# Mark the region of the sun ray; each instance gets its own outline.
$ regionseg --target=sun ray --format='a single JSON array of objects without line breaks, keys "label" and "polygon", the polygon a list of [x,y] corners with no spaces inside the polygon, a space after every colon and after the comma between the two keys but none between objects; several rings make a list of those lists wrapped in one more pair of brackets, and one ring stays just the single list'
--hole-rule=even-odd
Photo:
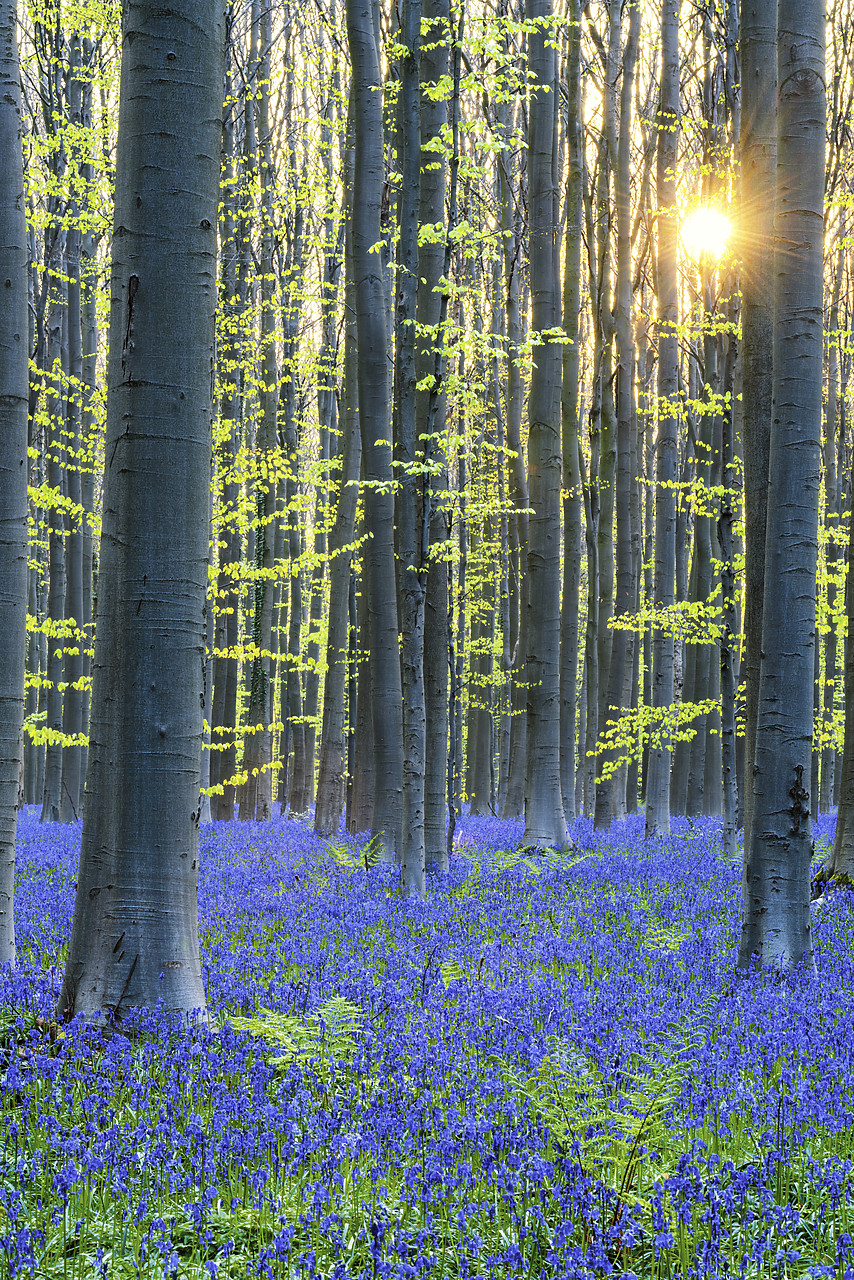
[{"label": "sun ray", "polygon": [[682,225],[681,232],[682,240],[686,250],[693,258],[698,259],[704,256],[716,261],[723,255],[732,232],[732,225],[728,218],[717,209],[701,206],[696,208],[687,216]]}]

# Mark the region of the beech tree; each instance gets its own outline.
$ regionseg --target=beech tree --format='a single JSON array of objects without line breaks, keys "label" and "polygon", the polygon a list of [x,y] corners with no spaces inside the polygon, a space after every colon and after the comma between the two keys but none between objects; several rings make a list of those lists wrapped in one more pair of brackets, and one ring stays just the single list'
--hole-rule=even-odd
[{"label": "beech tree", "polygon": [[785,972],[800,964],[814,965],[810,927],[810,861],[812,850],[809,793],[813,723],[813,685],[822,409],[824,180],[825,174],[825,12],[822,0],[779,0],[777,38],[777,158],[775,218],[773,369],[762,637],[753,784],[753,808],[740,958],[743,967],[757,957],[762,965]]},{"label": "beech tree", "polygon": [[390,858],[399,845],[402,815],[403,721],[394,554],[394,508],[389,409],[388,333],[381,259],[375,248],[382,239],[381,212],[384,182],[381,80],[378,48],[379,18],[376,0],[346,0],[347,31],[352,63],[354,126],[354,172],[352,230],[358,354],[358,395],[364,476],[368,487],[365,509],[365,527],[371,538],[365,550],[370,647],[374,795],[372,829]]},{"label": "beech tree", "polygon": [[[656,620],[652,661],[652,706],[664,713],[674,701],[674,637],[671,622],[665,612],[675,601],[677,439],[678,333],[676,172],[680,112],[679,95],[679,2],[661,0],[661,65],[656,187],[658,207],[658,417],[656,447],[654,604],[661,614]],[[671,753],[665,720],[658,721],[659,742],[650,752],[646,800],[646,835],[669,833]]]},{"label": "beech tree", "polygon": [[3,638],[3,658],[0,664],[0,964],[15,963],[14,899],[15,845],[23,740],[27,596],[27,468],[29,376],[29,350],[27,249],[22,152],[23,126],[17,36],[17,6],[14,0],[2,0],[0,7],[0,172],[3,176],[0,186],[0,634]]},{"label": "beech tree", "polygon": [[66,1020],[76,1014],[120,1021],[130,1008],[163,1002],[167,1011],[186,1016],[206,1016],[198,947],[197,901],[200,759],[204,711],[205,615],[207,580],[217,226],[224,61],[224,6],[222,0],[182,0],[168,7],[130,0],[123,13],[123,42],[112,260],[106,452],[88,774],[73,927],[58,1012]]}]

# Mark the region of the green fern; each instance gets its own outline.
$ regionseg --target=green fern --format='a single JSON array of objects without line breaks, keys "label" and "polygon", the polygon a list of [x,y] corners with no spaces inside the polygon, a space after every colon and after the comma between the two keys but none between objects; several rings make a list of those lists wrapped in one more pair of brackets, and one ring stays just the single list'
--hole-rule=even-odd
[{"label": "green fern", "polygon": [[363,1026],[364,1016],[360,1007],[339,996],[335,996],[326,1002],[305,1021],[290,1015],[278,1013],[262,1007],[254,1017],[230,1017],[230,1023],[237,1029],[274,1043],[285,1051],[270,1059],[274,1063],[279,1064],[316,1059],[350,1062],[358,1049],[357,1037]]},{"label": "green fern", "polygon": [[[690,1146],[690,1137],[674,1133],[671,1121],[691,1069],[697,1065],[692,1053],[709,1037],[701,1030],[687,1031],[683,1022],[673,1025],[670,1045],[651,1044],[637,1058],[636,1070],[622,1074],[628,1088],[620,1088],[619,1104],[597,1064],[562,1039],[550,1036],[548,1043],[549,1053],[533,1076],[523,1076],[506,1066],[502,1073],[517,1093],[527,1099],[535,1114],[541,1119],[559,1148],[576,1147],[587,1173],[605,1183],[616,1193],[618,1204],[650,1208],[645,1187],[673,1173],[683,1152]],[[697,1012],[701,1028],[718,1001],[713,997],[702,1004]],[[697,1016],[691,1022],[697,1027]]]},{"label": "green fern", "polygon": [[468,975],[458,962],[453,960],[441,963],[441,974],[443,983],[446,989],[449,987],[452,982],[465,980]]},{"label": "green fern", "polygon": [[353,848],[339,839],[330,840],[327,844],[326,848],[338,867],[344,870],[354,870],[362,868],[366,870],[375,866],[379,863],[381,854],[381,842],[379,836],[373,836],[361,850]]}]

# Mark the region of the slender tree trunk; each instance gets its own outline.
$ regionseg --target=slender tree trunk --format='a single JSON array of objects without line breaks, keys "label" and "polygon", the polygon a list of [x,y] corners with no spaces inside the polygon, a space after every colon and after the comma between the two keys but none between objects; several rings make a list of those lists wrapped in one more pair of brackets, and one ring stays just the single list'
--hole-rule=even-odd
[{"label": "slender tree trunk", "polygon": [[198,941],[197,874],[205,599],[207,584],[214,319],[216,306],[216,226],[220,170],[224,16],[222,0],[178,0],[170,8],[129,0],[124,12],[111,295],[110,353],[103,514],[87,792],[74,920],[58,1013],[119,1021],[129,1009],[163,1002],[164,1011],[186,1018],[206,1017]]},{"label": "slender tree trunk", "polygon": [[351,719],[354,723],[354,756],[347,812],[347,828],[353,834],[371,830],[374,799],[374,754],[373,747],[372,686],[373,666],[370,655],[370,623],[365,582],[363,577],[358,598],[357,693],[355,717],[351,706]]},{"label": "slender tree trunk", "polygon": [[419,183],[421,163],[420,95],[421,0],[402,0],[400,39],[405,50],[399,64],[400,147],[401,187],[399,195],[398,290],[396,337],[397,424],[395,433],[402,470],[398,509],[399,585],[403,710],[403,767],[402,822],[399,850],[403,891],[423,898],[425,891],[424,789],[426,746],[426,718],[424,676],[424,622],[429,513],[424,511],[423,483],[415,468],[423,458],[423,442],[419,442],[416,406],[416,308],[418,284]]},{"label": "slender tree trunk", "polygon": [[527,18],[538,25],[529,35],[529,67],[533,80],[530,96],[528,138],[530,273],[533,329],[537,335],[537,354],[529,391],[528,483],[531,507],[528,540],[527,733],[524,846],[565,847],[569,842],[561,794],[559,650],[560,640],[560,526],[561,470],[560,429],[561,345],[550,339],[550,331],[560,326],[559,257],[557,242],[558,171],[557,125],[558,85],[553,33],[549,28],[552,0],[527,0]]},{"label": "slender tree trunk", "polygon": [[[841,242],[837,254],[835,275],[829,317],[827,393],[824,436],[825,518],[828,537],[826,548],[827,582],[827,616],[829,627],[825,642],[825,665],[823,710],[824,748],[821,761],[820,810],[827,813],[833,803],[834,779],[837,763],[832,737],[836,700],[838,656],[836,609],[840,557],[838,484],[836,459],[837,451],[837,421],[839,405],[838,384],[839,304],[844,262],[844,252]],[[840,220],[840,242],[844,235],[844,221]]]},{"label": "slender tree trunk", "polygon": [[[631,495],[633,482],[634,386],[634,348],[631,319],[632,273],[630,164],[633,96],[641,13],[637,4],[631,9],[623,59],[619,128],[614,176],[617,235],[616,291],[614,318],[617,362],[616,433],[617,458],[615,479],[616,545],[614,616],[618,620],[633,612],[635,595],[632,541]],[[632,632],[617,625],[612,632],[604,721],[619,719],[629,708],[625,705],[631,689]],[[599,827],[608,826],[613,818],[625,815],[625,773],[615,768],[616,752],[604,752],[601,763],[610,767],[597,785],[596,822]]]},{"label": "slender tree trunk", "polygon": [[[662,0],[661,15],[662,65],[657,147],[658,251],[658,432],[655,449],[656,459],[654,599],[656,612],[670,609],[675,602],[676,516],[675,481],[677,476],[678,378],[678,334],[676,169],[679,131],[679,33],[680,0]],[[662,716],[656,723],[658,741],[650,747],[646,802],[646,836],[669,834],[671,748],[665,718],[674,697],[674,641],[672,628],[666,625],[658,627],[653,638],[651,691],[653,708]]]},{"label": "slender tree trunk", "polygon": [[567,66],[567,139],[568,165],[563,300],[563,323],[566,340],[562,355],[561,436],[563,475],[563,563],[560,674],[561,787],[565,816],[569,824],[575,819],[577,689],[579,658],[579,617],[583,529],[583,496],[579,457],[581,263],[583,232],[583,185],[581,99],[581,0],[570,0]]},{"label": "slender tree trunk", "polygon": [[48,615],[51,625],[51,633],[48,639],[47,680],[47,725],[50,735],[46,746],[41,821],[60,821],[63,739],[62,692],[66,580],[64,522],[60,500],[65,496],[64,457],[65,403],[63,382],[67,371],[67,286],[64,280],[64,252],[65,232],[57,234],[50,260],[50,309],[46,320],[47,338],[47,358],[50,386],[47,404],[50,421],[47,474],[48,487],[60,498],[50,509],[48,565]]},{"label": "slender tree trunk", "polygon": [[750,853],[739,964],[746,968],[756,956],[762,965],[785,972],[801,964],[814,968],[810,926],[810,862],[812,847],[808,786],[813,726],[813,665],[822,407],[823,223],[825,111],[824,5],[817,0],[779,0],[778,15],[777,184],[774,234],[776,239],[772,416],[765,558],[766,566]]},{"label": "slender tree trunk", "polygon": [[327,641],[327,661],[324,685],[321,745],[315,814],[315,831],[326,834],[337,830],[345,807],[345,777],[347,772],[346,695],[349,642],[349,590],[352,568],[361,455],[357,392],[357,341],[355,319],[355,303],[349,211],[353,182],[352,117],[349,111],[344,161],[345,206],[348,224],[345,230],[345,298],[344,375],[341,415],[342,444],[338,503],[329,542],[330,558],[330,590]]},{"label": "slender tree trunk", "polygon": [[1,0],[0,5],[0,173],[0,274],[4,287],[0,289],[0,633],[3,637],[3,660],[0,664],[0,965],[15,963],[14,894],[15,850],[19,773],[22,764],[27,600],[27,512],[29,357],[27,238],[22,160],[22,129],[21,84],[16,31],[17,7],[13,0]]},{"label": "slender tree trunk", "polygon": [[[76,222],[79,217],[76,201],[72,201],[66,245],[68,352],[69,383],[66,402],[66,436],[70,451],[70,464],[65,471],[70,511],[67,518],[65,558],[66,564],[65,614],[69,631],[74,626],[76,634],[70,635],[65,654],[63,713],[63,733],[66,740],[62,754],[60,821],[76,822],[80,814],[82,737],[85,731],[85,695],[81,683],[84,674],[83,651],[85,643],[83,589],[83,526],[87,519],[82,502],[82,406],[83,384],[81,269],[82,235]],[[70,42],[68,99],[70,123],[80,128],[83,118],[79,36],[75,33]]]},{"label": "slender tree trunk", "polygon": [[720,577],[722,597],[723,621],[720,644],[722,808],[723,816],[723,853],[729,860],[735,855],[738,799],[736,756],[737,625],[736,616],[736,581],[733,557],[733,503],[734,467],[735,369],[737,357],[735,326],[737,319],[737,303],[734,299],[730,305],[729,319],[732,329],[728,338],[724,380],[724,393],[730,396],[723,415],[722,454],[723,470],[717,529],[721,560]]},{"label": "slender tree trunk", "polygon": [[399,846],[402,816],[403,727],[393,537],[394,507],[388,413],[387,334],[384,284],[379,255],[371,250],[383,239],[380,214],[384,183],[381,78],[374,20],[375,0],[346,0],[347,28],[352,65],[355,120],[354,142],[353,257],[357,312],[359,413],[362,436],[363,466],[372,496],[365,506],[367,591],[371,633],[370,658],[372,669],[371,709],[373,729],[374,775],[373,829],[389,861]]},{"label": "slender tree trunk", "polygon": [[[234,114],[236,103],[225,112],[223,153],[226,179],[224,186],[220,224],[222,305],[227,319],[221,353],[221,428],[225,437],[217,451],[216,465],[222,479],[218,516],[218,554],[213,676],[213,700],[210,718],[212,734],[211,782],[222,789],[212,799],[212,815],[218,820],[231,821],[234,817],[234,786],[231,781],[236,769],[236,733],[238,660],[236,656],[240,602],[236,576],[240,558],[240,537],[237,520],[239,485],[234,474],[234,460],[239,447],[240,396],[238,366],[239,358],[239,327],[242,315],[241,292],[238,287],[238,212],[236,208]],[[226,75],[225,102],[231,100],[231,74]]]},{"label": "slender tree trunk", "polygon": [[[440,474],[433,478],[429,492],[429,542],[431,550],[427,570],[425,613],[424,664],[426,727],[425,802],[425,863],[427,871],[447,871],[447,777],[449,742],[448,568],[444,554],[450,534],[447,504],[447,461],[436,435],[444,430],[447,407],[443,385],[419,392],[416,401],[419,434],[433,435],[427,444],[432,456],[440,460]],[[421,226],[443,222],[446,187],[444,165],[425,149],[439,137],[447,123],[447,104],[435,101],[429,90],[448,74],[451,33],[449,0],[425,0],[421,61],[421,93],[420,104],[422,156],[419,182]],[[436,376],[437,362],[441,381],[448,360],[442,351],[446,337],[441,323],[447,314],[447,304],[438,287],[447,253],[442,245],[428,241],[419,245],[417,310],[418,332],[432,333],[432,339],[420,342],[416,354],[418,379]],[[455,50],[452,125],[454,144],[450,219],[455,217],[459,111],[459,52]]]},{"label": "slender tree trunk", "polygon": [[[503,812],[504,818],[519,817],[524,809],[527,720],[526,712],[527,598],[528,585],[527,556],[530,506],[521,428],[524,394],[520,367],[523,332],[521,289],[522,236],[519,224],[521,199],[514,199],[508,155],[504,152],[500,165],[501,191],[501,213],[507,316],[508,369],[507,378],[506,423],[507,444],[512,453],[510,472],[510,492],[515,514],[511,531],[510,595],[512,675],[510,747],[507,784]],[[513,121],[508,115],[506,128]]]},{"label": "slender tree trunk", "polygon": [[243,820],[267,821],[273,814],[272,731],[275,660],[271,651],[275,589],[273,578],[276,518],[276,482],[274,460],[277,441],[278,380],[276,346],[275,284],[275,243],[273,221],[273,176],[270,131],[270,57],[272,41],[271,6],[266,4],[261,15],[259,0],[253,4],[253,26],[258,27],[259,45],[257,103],[262,216],[260,288],[260,342],[259,415],[256,439],[257,469],[255,502],[254,599],[252,638],[253,653],[245,724],[247,735],[242,769],[249,775],[240,792],[239,817]]}]

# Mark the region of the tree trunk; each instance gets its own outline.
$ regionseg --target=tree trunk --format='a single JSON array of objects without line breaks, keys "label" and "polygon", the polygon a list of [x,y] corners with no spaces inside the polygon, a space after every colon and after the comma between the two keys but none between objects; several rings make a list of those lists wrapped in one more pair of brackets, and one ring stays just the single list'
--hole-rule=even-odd
[{"label": "tree trunk", "polygon": [[347,0],[346,10],[353,83],[355,167],[352,230],[358,342],[358,391],[364,473],[372,494],[365,506],[365,525],[369,538],[363,553],[366,564],[372,675],[371,705],[374,761],[374,795],[372,828],[388,861],[399,847],[402,816],[403,727],[393,535],[394,514],[388,396],[386,308],[380,256],[371,250],[382,240],[381,209],[384,181],[381,77],[374,19],[376,0]]},{"label": "tree trunk", "polygon": [[[68,353],[69,384],[66,405],[66,440],[70,450],[66,478],[69,507],[66,532],[66,585],[65,612],[70,641],[65,648],[63,714],[63,733],[65,740],[62,754],[60,821],[77,822],[80,812],[81,790],[82,737],[85,731],[85,694],[81,684],[84,673],[83,650],[85,646],[83,588],[83,527],[88,519],[82,503],[82,474],[83,442],[82,429],[83,351],[81,276],[82,238],[76,200],[72,199],[69,210],[70,225],[67,233],[66,250]],[[69,119],[72,125],[81,128],[83,115],[79,36],[75,33],[70,42],[68,96]]]},{"label": "tree trunk", "polygon": [[766,569],[754,775],[751,845],[739,964],[747,968],[755,956],[763,966],[785,972],[802,964],[814,969],[809,906],[812,841],[808,790],[813,726],[813,667],[822,407],[823,223],[825,112],[824,5],[817,0],[779,0],[778,15],[777,181],[774,235],[776,240],[772,411],[765,561]]},{"label": "tree trunk", "polygon": [[566,337],[562,355],[561,438],[564,494],[563,505],[564,526],[560,674],[561,706],[560,714],[561,784],[565,816],[569,824],[575,819],[577,689],[579,657],[579,617],[583,530],[583,495],[579,460],[581,263],[583,232],[583,185],[581,99],[581,0],[570,0],[567,60],[567,138],[568,164],[563,302],[563,324]]},{"label": "tree trunk", "polygon": [[0,291],[0,634],[3,638],[3,660],[0,664],[0,966],[15,963],[14,894],[15,852],[19,773],[22,764],[27,600],[27,515],[29,356],[27,241],[22,160],[22,102],[16,26],[17,4],[12,0],[1,0],[0,5],[0,173],[0,277],[4,286]]},{"label": "tree trunk", "polygon": [[[661,15],[662,65],[657,147],[658,257],[658,433],[656,444],[654,603],[656,612],[671,609],[675,601],[675,559],[676,501],[674,483],[677,477],[678,377],[678,309],[676,171],[679,130],[679,30],[680,0],[662,0]],[[671,747],[664,717],[674,698],[674,631],[665,622],[653,636],[651,690],[653,708],[661,714],[654,724],[659,740],[650,746],[646,798],[646,836],[669,834]]]},{"label": "tree trunk", "polygon": [[765,574],[766,520],[771,419],[773,320],[773,274],[770,261],[774,214],[774,190],[777,138],[776,59],[777,0],[742,0],[740,34],[742,104],[740,224],[745,230],[737,247],[742,260],[742,384],[745,546],[743,644],[741,671],[745,686],[744,736],[745,742],[743,891],[746,900],[750,875],[749,863],[753,807],[753,786]]},{"label": "tree trunk", "polygon": [[351,721],[354,725],[354,747],[347,812],[347,828],[353,834],[372,830],[374,783],[374,764],[372,707],[373,703],[371,682],[373,671],[370,654],[370,626],[365,582],[363,577],[358,600],[357,679],[357,694],[355,716],[351,704],[350,711]]},{"label": "tree trunk", "polygon": [[425,892],[424,783],[426,747],[426,720],[424,674],[424,624],[429,515],[424,509],[424,484],[415,467],[423,461],[423,443],[419,441],[416,408],[416,310],[418,277],[419,182],[421,163],[420,92],[421,0],[402,0],[400,41],[404,50],[399,63],[400,152],[401,184],[398,200],[399,224],[398,255],[398,300],[396,322],[396,364],[397,418],[395,435],[401,468],[398,513],[399,585],[403,711],[403,765],[402,820],[399,853],[403,891],[422,898]]},{"label": "tree trunk", "polygon": [[345,232],[345,296],[344,375],[340,418],[342,431],[341,468],[337,509],[329,541],[330,559],[330,582],[326,669],[323,700],[323,718],[314,828],[319,834],[329,834],[338,829],[345,806],[345,778],[347,771],[346,709],[345,699],[348,670],[349,633],[349,590],[352,567],[361,454],[361,438],[359,432],[357,389],[357,342],[355,320],[355,294],[352,270],[352,244],[349,215],[353,182],[352,109],[348,114],[347,137],[344,159],[345,206],[347,221]]},{"label": "tree trunk", "polygon": [[528,545],[527,732],[524,847],[565,847],[569,842],[561,793],[560,752],[560,687],[559,683],[561,455],[560,436],[561,346],[550,335],[560,324],[558,224],[557,126],[558,86],[555,48],[547,25],[551,15],[551,0],[527,0],[527,18],[538,25],[529,35],[529,69],[533,77],[529,105],[528,146],[530,271],[532,328],[537,336],[536,362],[532,370],[528,409],[528,484],[532,514],[529,518]]},{"label": "tree trunk", "polygon": [[254,548],[252,656],[248,703],[245,720],[246,742],[242,769],[248,776],[240,791],[239,814],[240,820],[268,821],[273,815],[272,732],[275,661],[272,650],[275,585],[273,578],[277,509],[274,455],[277,445],[278,381],[276,343],[275,284],[275,242],[273,220],[274,181],[270,132],[270,57],[272,40],[271,7],[265,4],[262,15],[257,0],[253,5],[253,46],[259,40],[257,108],[262,215],[260,262],[259,414],[256,441],[255,543]]},{"label": "tree trunk", "polygon": [[62,712],[63,645],[66,589],[64,524],[61,501],[65,494],[64,468],[61,459],[64,455],[65,408],[64,381],[67,370],[67,285],[64,280],[64,231],[56,236],[49,262],[49,312],[46,319],[47,341],[46,348],[50,390],[47,403],[50,424],[48,449],[47,484],[59,499],[51,505],[49,514],[48,587],[47,615],[52,628],[48,638],[47,679],[47,727],[49,734],[46,749],[41,821],[59,821],[61,800],[63,723]]},{"label": "tree trunk", "polygon": [[[418,382],[431,374],[435,382],[431,392],[419,391],[416,402],[419,435],[426,430],[429,451],[441,468],[430,484],[429,541],[425,610],[424,669],[426,722],[425,805],[425,864],[427,871],[447,871],[447,777],[449,742],[448,568],[444,554],[449,537],[447,456],[438,438],[444,430],[447,406],[443,379],[448,360],[442,349],[445,341],[444,322],[447,317],[447,294],[440,291],[439,281],[452,247],[450,236],[456,212],[456,176],[458,157],[460,54],[456,48],[453,63],[452,135],[453,139],[449,224],[445,247],[428,241],[419,245],[417,313],[418,331],[435,334],[430,340],[420,342],[416,353]],[[426,149],[440,136],[447,123],[447,106],[443,101],[435,102],[429,90],[448,74],[451,33],[449,0],[425,0],[421,58],[421,87],[420,110],[422,158],[419,182],[420,223],[436,225],[444,220],[446,186],[444,164]]]},{"label": "tree trunk", "polygon": [[129,1009],[162,1003],[165,1012],[195,1019],[205,1017],[197,921],[198,834],[212,405],[211,401],[216,299],[216,229],[220,168],[224,16],[222,0],[181,0],[169,7],[129,0],[124,13],[112,273],[107,436],[88,781],[73,927],[58,1014],[119,1022]]},{"label": "tree trunk", "polygon": [[[631,8],[623,61],[618,140],[614,168],[614,181],[617,233],[616,288],[614,323],[617,361],[615,506],[616,510],[616,546],[614,615],[617,620],[633,612],[635,595],[631,503],[633,479],[633,435],[636,429],[634,407],[634,348],[631,320],[632,270],[630,165],[633,95],[640,26],[640,6]],[[612,633],[603,723],[617,720],[629,709],[626,704],[631,691],[633,632],[616,625]],[[610,766],[598,783],[596,801],[596,825],[607,828],[613,818],[625,815],[625,773],[616,767],[617,752],[603,752],[601,764]],[[611,19],[620,27],[617,11]]]},{"label": "tree trunk", "polygon": [[[223,132],[225,176],[220,223],[222,305],[228,318],[220,356],[222,392],[220,411],[223,437],[217,449],[216,465],[222,479],[218,515],[218,552],[213,675],[213,699],[210,717],[212,736],[211,782],[221,789],[212,798],[212,815],[218,820],[231,821],[234,817],[234,786],[231,780],[236,770],[236,715],[237,711],[239,594],[237,584],[240,556],[240,537],[238,525],[239,484],[234,476],[234,459],[239,447],[240,398],[238,364],[238,328],[242,310],[237,271],[238,251],[238,215],[236,207],[234,117],[236,102],[226,109]],[[231,71],[226,75],[225,102],[231,102]]]}]

